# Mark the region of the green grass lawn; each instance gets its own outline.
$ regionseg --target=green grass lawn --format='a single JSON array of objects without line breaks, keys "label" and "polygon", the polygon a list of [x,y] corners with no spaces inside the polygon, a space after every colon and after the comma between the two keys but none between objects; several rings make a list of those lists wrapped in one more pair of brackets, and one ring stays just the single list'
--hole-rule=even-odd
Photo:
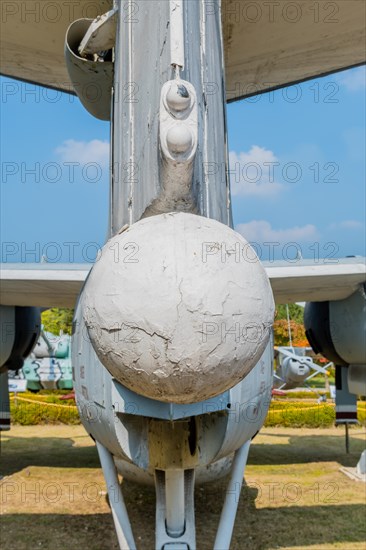
[{"label": "green grass lawn", "polygon": [[[365,550],[365,484],[351,480],[339,471],[340,466],[355,466],[365,443],[365,428],[351,429],[351,454],[345,454],[343,428],[316,429],[272,428],[267,427],[253,440],[246,473],[246,484],[241,495],[231,550],[251,549],[255,550],[290,549],[325,550],[332,549]],[[9,550],[29,550],[39,548],[50,550],[85,548],[89,550],[117,550],[117,544],[109,508],[106,500],[104,483],[93,441],[87,436],[81,426],[42,425],[38,426],[16,426],[2,435],[1,473],[5,476],[1,482],[2,548]],[[154,550],[155,497],[153,489],[123,482],[123,490],[139,550]],[[196,503],[197,549],[207,550],[212,548],[226,487],[226,480],[196,488]]]}]

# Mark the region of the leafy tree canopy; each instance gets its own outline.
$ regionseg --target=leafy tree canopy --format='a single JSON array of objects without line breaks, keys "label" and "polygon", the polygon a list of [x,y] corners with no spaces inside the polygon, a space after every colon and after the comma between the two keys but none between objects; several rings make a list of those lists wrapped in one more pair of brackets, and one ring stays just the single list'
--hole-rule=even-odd
[{"label": "leafy tree canopy", "polygon": [[[304,320],[304,308],[294,303],[288,305],[292,343],[294,346],[303,347],[310,346],[305,335]],[[274,340],[276,346],[289,346],[290,342],[288,326],[286,305],[276,305],[276,313],[274,325]]]},{"label": "leafy tree canopy", "polygon": [[72,322],[73,318],[74,310],[69,308],[53,308],[42,312],[42,323],[44,327],[44,330],[58,336],[61,330],[66,334],[71,334],[72,328]]},{"label": "leafy tree canopy", "polygon": [[[289,346],[290,343],[287,320],[283,319],[279,319],[274,322],[274,342],[276,346]],[[298,323],[291,320],[290,323],[292,342],[293,345],[297,347],[305,347],[309,346],[305,333],[305,329],[302,323]]]},{"label": "leafy tree canopy", "polygon": [[[288,304],[290,320],[298,323],[303,324],[304,318],[304,308],[294,303],[292,304]],[[276,306],[276,314],[275,321],[284,319],[287,320],[286,304],[281,304]]]}]

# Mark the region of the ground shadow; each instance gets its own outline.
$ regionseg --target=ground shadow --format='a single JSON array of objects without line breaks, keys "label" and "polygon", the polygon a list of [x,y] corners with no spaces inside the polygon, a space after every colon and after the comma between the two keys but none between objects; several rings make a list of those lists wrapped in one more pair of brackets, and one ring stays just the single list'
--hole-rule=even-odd
[{"label": "ground shadow", "polygon": [[[361,543],[365,540],[363,530],[360,526],[364,513],[364,506],[360,505],[308,506],[295,506],[279,508],[265,508],[256,510],[254,504],[255,490],[246,488],[241,495],[231,548],[231,550],[241,550],[245,548],[256,550],[339,543],[342,548],[348,548],[354,543]],[[61,550],[77,548],[88,548],[88,550],[118,550],[111,514],[77,515],[48,513],[50,514],[3,514],[3,532],[2,537],[3,547],[9,550],[27,550],[40,547],[46,550]],[[197,549],[208,550],[212,548],[221,508],[221,493],[216,494],[212,487],[209,497],[204,489],[196,497],[196,513]],[[142,501],[138,507],[126,492],[126,503],[129,510],[138,550],[149,550],[154,548],[154,527],[155,505],[144,490],[137,493]]]},{"label": "ground shadow", "polygon": [[70,438],[52,437],[39,437],[29,438],[15,437],[7,435],[7,439],[2,441],[1,448],[1,455],[0,474],[3,476],[11,475],[23,469],[31,466],[64,467],[73,467],[98,468],[100,465],[96,449],[92,441],[90,446],[76,446],[74,441]]},{"label": "ground shadow", "polygon": [[[277,547],[285,548],[338,543],[344,548],[364,541],[364,506],[357,504],[344,505],[319,503],[308,506],[300,506],[290,502],[289,506],[256,508],[257,488],[245,486],[240,497],[237,516],[231,550],[266,550]],[[7,514],[5,508],[2,517],[2,544],[8,550],[27,550],[40,547],[47,550],[65,550],[82,547],[91,550],[118,550],[111,513],[93,514],[93,504],[90,505],[90,515],[78,513],[76,501],[74,514],[52,513],[52,504],[47,514],[35,513]],[[40,437],[30,438],[10,437],[3,444],[1,461],[3,475],[9,475],[30,466],[75,467],[100,467],[95,446],[77,447],[72,438]],[[297,463],[335,461],[345,465],[355,465],[364,446],[364,441],[351,436],[351,455],[345,455],[343,438],[314,431],[316,435],[290,435],[288,444],[265,444],[253,442],[249,458],[250,464],[292,464]],[[123,491],[139,550],[149,550],[154,548],[155,507],[155,489],[124,481]],[[217,483],[196,487],[195,498],[197,541],[197,548],[204,550],[212,549],[227,485],[227,478]],[[264,429],[262,435],[281,438],[289,436],[268,432]]]},{"label": "ground shadow", "polygon": [[[315,429],[312,435],[302,435],[299,429],[299,435],[274,434],[268,432],[264,429],[260,434],[264,436],[283,438],[288,438],[289,444],[256,443],[256,438],[252,443],[249,456],[248,464],[258,465],[303,464],[313,462],[337,462],[343,466],[350,467],[355,467],[365,446],[365,438],[355,437],[350,432],[350,454],[346,453],[344,438],[338,436],[323,434],[320,429],[318,435]],[[342,435],[342,428],[340,427],[340,435]]]}]

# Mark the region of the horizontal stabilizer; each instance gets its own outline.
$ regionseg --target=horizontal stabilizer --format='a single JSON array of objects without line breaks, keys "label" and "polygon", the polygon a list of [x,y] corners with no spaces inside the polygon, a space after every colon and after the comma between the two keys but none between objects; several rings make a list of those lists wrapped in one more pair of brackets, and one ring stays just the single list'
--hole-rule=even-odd
[{"label": "horizontal stabilizer", "polygon": [[[285,262],[278,262],[264,263],[267,274],[270,280],[276,303],[288,303],[310,301],[342,300],[353,294],[361,284],[366,284],[366,264],[364,258],[350,258],[338,260],[334,263],[328,264],[321,260],[317,263],[300,259],[296,264]],[[91,264],[2,264],[0,270],[0,281],[1,285],[0,304],[5,305],[48,307],[74,307],[75,303],[87,276],[91,268]]]}]

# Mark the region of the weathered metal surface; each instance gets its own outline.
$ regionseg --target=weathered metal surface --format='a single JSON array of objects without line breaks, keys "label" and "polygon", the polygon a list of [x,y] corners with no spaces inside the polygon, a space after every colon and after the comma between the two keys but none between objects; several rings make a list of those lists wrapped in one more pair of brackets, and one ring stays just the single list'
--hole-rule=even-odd
[{"label": "weathered metal surface", "polygon": [[[172,473],[156,471],[155,476],[156,498],[156,517],[155,540],[155,548],[165,550],[188,550],[196,547],[195,532],[195,510],[194,499],[195,477],[195,470],[189,469],[181,472],[183,476],[182,483],[183,486],[177,492],[177,488],[172,487],[170,477]],[[178,529],[176,533],[172,533],[170,528],[171,524],[172,514],[176,514],[178,506],[182,515],[181,514],[180,522],[176,516],[176,526]],[[177,498],[181,501],[178,505]],[[174,506],[174,510],[168,509]]]},{"label": "weathered metal surface", "polygon": [[112,388],[112,401],[115,403],[117,412],[134,415],[147,416],[164,420],[170,420],[170,421],[187,418],[191,416],[195,416],[214,411],[226,411],[228,403],[230,403],[230,391],[227,391],[215,397],[205,401],[192,404],[180,404],[166,403],[159,401],[150,399],[135,393],[113,379]]},{"label": "weathered metal surface", "polygon": [[189,441],[190,427],[191,420],[177,420],[173,423],[162,420],[151,419],[149,422],[149,444],[149,464],[151,469],[158,469],[162,470],[171,469],[181,469],[195,468],[199,463],[198,451],[190,449]]},{"label": "weathered metal surface", "polygon": [[109,450],[96,441],[96,444],[106,484],[109,498],[109,502],[114,520],[117,537],[121,549],[132,550],[136,549],[136,545],[124,500],[113,457]]},{"label": "weathered metal surface", "polygon": [[[196,475],[195,480],[196,485],[199,485],[219,480],[227,475],[231,467],[232,459],[232,455],[208,465],[198,466],[195,471]],[[124,479],[151,486],[154,485],[154,478],[152,473],[138,468],[137,466],[132,463],[119,459],[114,459],[118,470]]]},{"label": "weathered metal surface", "polygon": [[336,351],[339,356],[348,364],[362,364],[366,367],[366,289],[361,288],[348,299],[329,303],[330,335]]},{"label": "weathered metal surface", "polygon": [[87,276],[90,270],[90,264],[30,264],[21,263],[17,264],[1,264],[0,275],[0,303],[4,305],[26,306],[30,305],[36,307],[74,307],[75,303]]},{"label": "weathered metal surface", "polygon": [[116,35],[117,18],[118,10],[116,8],[104,14],[95,18],[82,39],[78,48],[78,53],[83,57],[92,54],[96,54],[114,48]]},{"label": "weathered metal surface", "polygon": [[339,0],[332,2],[325,0],[314,2],[307,0],[290,1],[286,0],[271,1],[225,0],[223,4],[223,24],[225,48],[227,95],[229,101],[252,95],[261,91],[275,88],[364,63],[366,59],[365,50],[365,27],[366,3],[362,0]]},{"label": "weathered metal surface", "polygon": [[219,525],[215,539],[214,550],[219,550],[230,547],[237,509],[239,501],[239,497],[244,478],[244,474],[248,456],[251,440],[248,440],[235,452],[232,467],[229,484],[226,491],[224,504],[221,515]]},{"label": "weathered metal surface", "polygon": [[[274,2],[253,2],[249,0],[222,0],[222,7],[226,66],[227,98],[231,100],[261,91],[360,64],[365,62],[365,15],[366,5],[363,0],[340,0],[336,2],[299,0],[292,2],[281,0]],[[1,4],[1,54],[0,61],[2,74],[68,91],[72,89],[63,61],[63,47],[66,30],[73,21],[79,18],[93,18],[106,12],[113,6],[111,0],[55,0],[51,2],[31,0],[3,0]],[[139,20],[139,9],[142,3],[124,1],[122,5],[126,24],[130,20]],[[207,20],[220,9],[215,1],[206,1]],[[217,80],[211,80],[214,87]],[[145,5],[152,1],[146,0]]]},{"label": "weathered metal surface", "polygon": [[252,262],[237,262],[233,251],[237,243],[250,249],[250,245],[240,235],[224,224],[196,215],[176,212],[145,218],[109,240],[93,268],[84,288],[80,301],[91,341],[101,362],[119,382],[138,394],[165,402],[178,403],[194,403],[218,395],[240,381],[257,363],[268,342],[274,315],[274,303],[271,289],[266,273],[259,260]]},{"label": "weathered metal surface", "polygon": [[185,60],[184,29],[183,0],[169,0],[170,8],[170,20],[171,36],[170,45],[171,65],[184,69]]},{"label": "weathered metal surface", "polygon": [[67,29],[75,20],[83,18],[93,18],[106,12],[111,9],[112,0],[71,0],[66,2],[62,0],[49,1],[23,0],[7,0],[1,3],[1,25],[0,32],[1,40],[0,44],[1,48],[0,61],[1,73],[17,78],[71,92],[73,88],[68,76],[64,60],[64,42]]},{"label": "weathered metal surface", "polygon": [[[172,30],[170,24],[170,3],[163,0],[152,2],[135,2],[140,16],[135,20],[124,21],[121,11],[115,53],[115,73],[114,106],[115,125],[112,140],[112,167],[113,173],[111,197],[111,235],[117,233],[126,223],[130,224],[151,213],[150,209],[162,195],[164,190],[163,172],[160,168],[159,139],[159,115],[161,94],[164,83],[177,78],[177,68],[171,64],[171,54]],[[179,77],[192,85],[196,91],[198,117],[197,150],[193,167],[192,203],[188,209],[231,225],[229,191],[226,170],[226,128],[225,111],[223,107],[225,90],[222,76],[223,56],[221,44],[221,25],[219,12],[214,16],[207,16],[207,2],[184,2],[183,13],[185,46],[184,51],[184,70],[180,71]],[[215,82],[215,92],[207,93],[207,82]],[[122,123],[125,129],[121,133],[117,127]],[[166,204],[167,211],[172,210],[172,205]],[[146,67],[155,67],[153,72]]]},{"label": "weathered metal surface", "polygon": [[282,304],[307,301],[342,300],[352,295],[360,286],[366,282],[366,266],[364,258],[356,258],[352,260],[342,259],[337,260],[333,263],[326,263],[328,260],[320,260],[325,263],[314,263],[310,261],[300,261],[295,264],[284,262],[263,263],[270,280],[276,303]]},{"label": "weathered metal surface", "polygon": [[175,211],[196,212],[197,208],[192,191],[194,162],[197,150],[198,124],[197,99],[194,87],[189,83],[178,78],[165,83],[162,89],[160,102],[159,125],[160,151],[160,190],[159,194],[144,212],[144,217],[161,213]]},{"label": "weathered metal surface", "polygon": [[[82,316],[82,309],[79,304],[75,313],[72,358],[75,375],[75,389],[78,397],[77,401],[83,423],[89,433],[104,445],[111,449],[116,457],[132,463],[151,475],[148,440],[149,417],[161,418],[163,422],[170,423],[168,418],[181,418],[195,416],[195,429],[191,426],[191,446],[193,453],[196,447],[199,451],[197,458],[200,466],[196,474],[200,480],[210,479],[211,463],[217,463],[220,458],[228,456],[243,442],[251,438],[261,427],[269,405],[272,382],[270,344],[261,360],[241,383],[233,387],[223,398],[228,400],[224,411],[221,399],[213,399],[208,402],[195,405],[172,406],[173,414],[170,413],[168,404],[159,408],[159,403],[145,402],[144,398],[126,390],[121,390],[120,384],[112,383],[112,376],[102,365],[88,339],[87,331]],[[88,365],[94,365],[93,369],[87,368]],[[143,474],[140,481],[146,478]]]},{"label": "weathered metal surface", "polygon": [[273,339],[272,337],[258,363],[255,366],[242,382],[233,387],[230,391],[230,396],[231,402],[228,408],[228,420],[224,438],[214,459],[217,460],[229,455],[254,436],[262,427],[268,411],[271,399],[271,392],[273,384]]},{"label": "weathered metal surface", "polygon": [[80,56],[78,49],[81,39],[90,28],[93,23],[92,19],[81,19],[72,23],[68,29],[65,41],[65,58],[67,70],[75,90],[81,102],[90,114],[101,120],[110,120],[112,87],[113,83],[114,65],[111,59],[111,51],[109,57],[109,61],[106,59],[102,61],[95,59],[85,58]]}]

